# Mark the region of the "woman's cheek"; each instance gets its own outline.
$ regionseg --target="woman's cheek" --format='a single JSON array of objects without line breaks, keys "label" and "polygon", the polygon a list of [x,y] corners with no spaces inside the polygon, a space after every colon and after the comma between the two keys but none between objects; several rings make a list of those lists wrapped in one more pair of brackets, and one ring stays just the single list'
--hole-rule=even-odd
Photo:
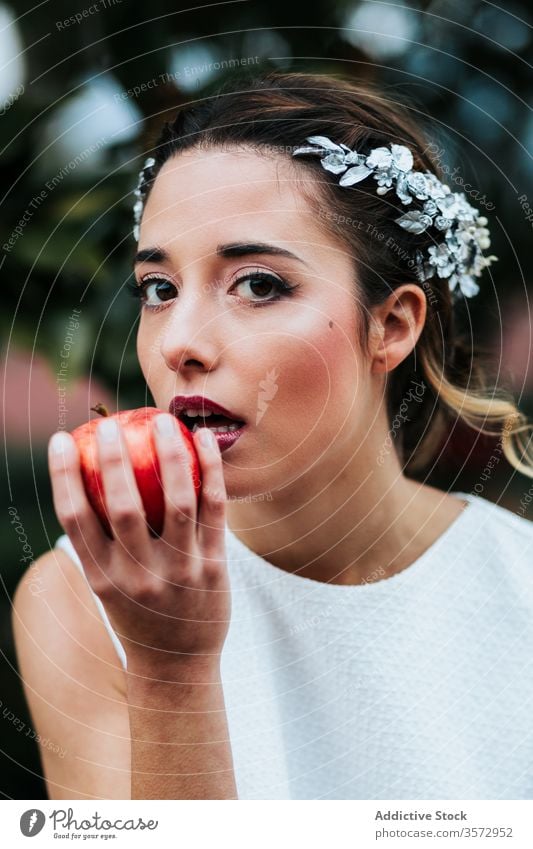
[{"label": "woman's cheek", "polygon": [[150,387],[150,380],[153,380],[156,373],[154,369],[153,360],[153,355],[150,354],[150,345],[146,335],[142,333],[142,329],[138,331],[136,347],[137,349],[137,356],[142,373],[146,381]]},{"label": "woman's cheek", "polygon": [[292,333],[289,328],[276,335],[276,344],[270,360],[269,378],[263,379],[258,395],[258,427],[263,430],[266,440],[272,439],[272,447],[277,447],[279,455],[294,450],[303,443],[308,446],[321,442],[324,449],[324,440],[333,439],[340,429],[357,392],[358,370],[353,347],[341,330],[325,316],[306,330],[300,321]]},{"label": "woman's cheek", "polygon": [[137,356],[143,376],[155,400],[162,389],[164,393],[165,376],[168,374],[169,369],[162,355],[160,346],[162,335],[161,329],[158,334],[149,334],[146,330],[143,332],[142,324],[137,337]]}]

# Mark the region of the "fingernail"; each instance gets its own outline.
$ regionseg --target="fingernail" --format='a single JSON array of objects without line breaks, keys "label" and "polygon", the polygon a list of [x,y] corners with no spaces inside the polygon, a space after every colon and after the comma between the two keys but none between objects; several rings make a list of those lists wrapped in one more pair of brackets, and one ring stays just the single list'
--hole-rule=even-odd
[{"label": "fingernail", "polygon": [[66,433],[60,431],[53,434],[50,441],[50,449],[53,454],[60,455],[65,453],[70,450],[71,444],[70,440]]},{"label": "fingernail", "polygon": [[98,438],[105,442],[110,442],[115,441],[118,437],[118,427],[115,419],[110,417],[105,417],[98,423],[97,432]]},{"label": "fingernail", "polygon": [[175,430],[175,420],[170,414],[167,414],[156,417],[156,426],[160,434],[164,436],[170,436],[174,434]]},{"label": "fingernail", "polygon": [[201,444],[205,447],[214,447],[219,444],[216,442],[216,438],[212,432],[208,427],[204,427],[200,429],[200,440]]}]

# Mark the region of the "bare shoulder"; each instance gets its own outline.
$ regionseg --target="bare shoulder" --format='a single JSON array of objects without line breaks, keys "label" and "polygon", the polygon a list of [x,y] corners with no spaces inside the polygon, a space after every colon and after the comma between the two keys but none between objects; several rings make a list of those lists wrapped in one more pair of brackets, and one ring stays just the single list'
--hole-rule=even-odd
[{"label": "bare shoulder", "polygon": [[50,798],[130,798],[130,746],[125,674],[85,578],[65,550],[55,548],[41,556],[21,577],[14,596],[12,618],[17,655],[23,684],[35,730],[41,739],[40,752]]},{"label": "bare shoulder", "polygon": [[64,549],[54,548],[44,554],[28,569],[19,582],[14,599],[13,624],[18,644],[32,646],[37,651],[45,644],[48,651],[64,660],[66,655],[76,653],[76,663],[99,670],[94,682],[96,688],[100,682],[106,687],[111,686],[124,697],[126,692],[125,674],[85,578]]}]

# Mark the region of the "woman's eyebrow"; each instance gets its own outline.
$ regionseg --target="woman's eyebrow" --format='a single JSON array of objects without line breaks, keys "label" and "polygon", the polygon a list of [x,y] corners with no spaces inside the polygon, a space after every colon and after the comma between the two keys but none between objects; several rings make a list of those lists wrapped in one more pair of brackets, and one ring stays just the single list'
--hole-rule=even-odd
[{"label": "woman's eyebrow", "polygon": [[[238,257],[253,254],[279,255],[294,259],[306,265],[305,261],[290,251],[281,247],[267,243],[257,242],[251,243],[237,243],[221,244],[216,247],[216,254],[221,257],[226,258]],[[142,250],[136,253],[133,262],[133,266],[146,261],[158,262],[162,263],[167,261],[170,262],[170,256],[164,249],[154,246]]]},{"label": "woman's eyebrow", "polygon": [[307,265],[302,259],[290,251],[281,247],[267,243],[258,242],[252,243],[234,243],[218,245],[216,251],[218,255],[225,258],[232,257],[238,257],[250,254],[263,254],[284,256],[298,261]]},{"label": "woman's eyebrow", "polygon": [[133,268],[138,264],[146,261],[161,262],[169,261],[170,257],[168,253],[161,248],[153,246],[155,247],[145,248],[135,254],[133,261]]}]

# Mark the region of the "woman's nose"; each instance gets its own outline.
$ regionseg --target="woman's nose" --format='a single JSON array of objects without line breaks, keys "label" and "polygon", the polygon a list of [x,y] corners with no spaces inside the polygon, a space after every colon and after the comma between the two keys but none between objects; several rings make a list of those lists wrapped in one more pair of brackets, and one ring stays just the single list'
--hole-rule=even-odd
[{"label": "woman's nose", "polygon": [[212,368],[218,356],[218,349],[216,341],[216,331],[217,321],[214,307],[211,311],[206,304],[207,298],[201,294],[192,292],[188,295],[180,294],[177,303],[169,309],[170,315],[161,332],[158,342],[159,352],[169,368],[175,371],[194,368],[208,371]]}]

